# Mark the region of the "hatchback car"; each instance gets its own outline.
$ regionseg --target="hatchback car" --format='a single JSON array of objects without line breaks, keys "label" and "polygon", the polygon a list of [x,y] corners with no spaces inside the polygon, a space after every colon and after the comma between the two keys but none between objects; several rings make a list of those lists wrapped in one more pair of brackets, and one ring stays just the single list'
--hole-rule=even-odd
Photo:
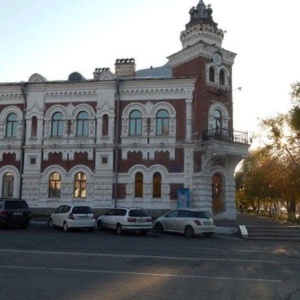
[{"label": "hatchback car", "polygon": [[155,220],[154,225],[155,232],[159,233],[166,232],[171,232],[184,233],[188,237],[192,237],[195,235],[203,234],[206,237],[210,236],[214,233],[216,229],[213,223],[213,219],[209,211],[202,211],[198,209],[179,209],[177,210],[173,210],[160,217]]},{"label": "hatchback car", "polygon": [[5,199],[1,198],[0,201],[0,226],[18,226],[22,228],[26,228],[28,226],[31,219],[31,211],[28,206],[27,202],[25,200],[11,199]]},{"label": "hatchback car", "polygon": [[64,231],[68,231],[69,229],[76,228],[85,228],[90,230],[88,231],[93,231],[96,226],[94,215],[91,207],[87,206],[77,206],[61,205],[52,213],[48,222],[49,227],[62,227]]},{"label": "hatchback car", "polygon": [[147,232],[153,228],[152,218],[144,209],[138,208],[115,208],[102,215],[98,217],[97,222],[98,229],[101,230],[105,228],[110,229],[116,230],[117,234],[120,235],[125,231],[138,231],[142,234],[147,234]]}]

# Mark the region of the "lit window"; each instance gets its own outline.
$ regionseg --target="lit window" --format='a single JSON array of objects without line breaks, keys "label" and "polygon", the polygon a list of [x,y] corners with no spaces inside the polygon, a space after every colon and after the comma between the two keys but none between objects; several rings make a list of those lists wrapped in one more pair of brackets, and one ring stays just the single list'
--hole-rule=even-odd
[{"label": "lit window", "polygon": [[6,197],[11,198],[13,197],[14,183],[14,177],[12,173],[10,172],[8,172],[4,174],[3,179],[3,184],[2,197]]},{"label": "lit window", "polygon": [[135,110],[130,113],[129,122],[129,134],[132,135],[142,135],[142,115],[140,111],[136,110]]},{"label": "lit window", "polygon": [[86,112],[80,112],[77,117],[77,124],[76,135],[79,136],[88,136],[89,134],[89,122],[88,113]]},{"label": "lit window", "polygon": [[63,136],[63,117],[62,113],[58,112],[53,115],[52,120],[51,136],[54,137]]},{"label": "lit window", "polygon": [[6,122],[6,137],[10,138],[14,138],[17,137],[17,115],[13,113],[12,113],[8,115]]},{"label": "lit window", "polygon": [[61,192],[61,175],[57,172],[55,172],[51,174],[49,178],[49,190],[48,194],[49,198],[60,198]]},{"label": "lit window", "polygon": [[87,178],[85,173],[81,172],[80,172],[75,175],[74,190],[74,197],[77,198],[86,198],[87,192]]},{"label": "lit window", "polygon": [[159,135],[168,135],[169,133],[169,115],[167,111],[165,110],[161,110],[157,113],[156,120],[156,134]]},{"label": "lit window", "polygon": [[135,196],[136,198],[140,198],[143,197],[143,174],[140,172],[139,172],[135,174]]},{"label": "lit window", "polygon": [[153,198],[161,198],[161,174],[157,172],[155,174],[154,172],[153,179]]}]

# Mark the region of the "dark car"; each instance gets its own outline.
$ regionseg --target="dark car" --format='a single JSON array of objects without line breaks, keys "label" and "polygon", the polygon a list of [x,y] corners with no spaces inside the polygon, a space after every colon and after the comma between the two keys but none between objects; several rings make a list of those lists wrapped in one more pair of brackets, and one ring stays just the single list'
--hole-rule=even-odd
[{"label": "dark car", "polygon": [[26,228],[28,225],[31,219],[31,211],[26,201],[25,200],[13,199],[6,199],[0,198],[0,227],[3,226],[8,227],[17,226],[22,228]]}]

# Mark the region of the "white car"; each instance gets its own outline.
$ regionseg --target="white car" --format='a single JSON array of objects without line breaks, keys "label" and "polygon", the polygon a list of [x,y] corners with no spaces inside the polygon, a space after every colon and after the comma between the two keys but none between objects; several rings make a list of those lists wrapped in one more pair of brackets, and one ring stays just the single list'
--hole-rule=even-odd
[{"label": "white car", "polygon": [[198,209],[191,209],[187,208],[185,209],[173,210],[160,217],[155,220],[154,225],[155,232],[159,233],[168,232],[172,232],[183,233],[188,237],[192,237],[195,235],[203,234],[206,237],[208,237],[215,233],[216,229],[215,225],[213,223],[213,219],[209,211],[202,211]]},{"label": "white car", "polygon": [[85,228],[89,230],[89,231],[93,231],[96,227],[96,223],[94,215],[90,206],[77,206],[61,205],[52,213],[48,222],[49,227],[62,227],[65,232],[72,228]]},{"label": "white car", "polygon": [[103,215],[100,215],[97,220],[97,225],[99,230],[106,229],[104,228],[116,230],[117,234],[120,235],[125,231],[138,231],[142,234],[147,234],[147,232],[153,228],[152,217],[144,210],[140,208],[116,208],[109,211]]}]

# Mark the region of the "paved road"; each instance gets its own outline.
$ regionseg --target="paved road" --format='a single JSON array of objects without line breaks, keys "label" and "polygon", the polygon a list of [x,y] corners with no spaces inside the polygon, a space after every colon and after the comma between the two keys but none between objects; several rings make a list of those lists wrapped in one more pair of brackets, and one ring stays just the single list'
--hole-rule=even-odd
[{"label": "paved road", "polygon": [[0,300],[39,299],[53,299],[92,300],[97,299],[114,300],[141,299],[145,300],[160,299],[165,300],[206,299],[210,300],[221,299],[273,299],[300,300],[300,246],[293,243],[277,243],[244,241],[234,236],[217,235],[209,239],[200,237],[188,239],[180,235],[160,235],[152,234],[146,237],[135,234],[119,236],[111,232],[96,232],[92,233],[79,231],[67,233],[57,229],[51,230],[45,227],[36,227],[25,230],[0,230]]}]

